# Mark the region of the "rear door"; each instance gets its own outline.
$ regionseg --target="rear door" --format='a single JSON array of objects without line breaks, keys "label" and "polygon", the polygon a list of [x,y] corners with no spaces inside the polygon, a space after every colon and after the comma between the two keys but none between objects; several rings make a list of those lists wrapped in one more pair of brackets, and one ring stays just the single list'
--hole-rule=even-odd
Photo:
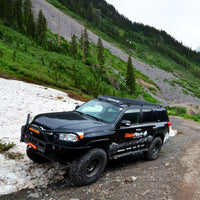
[{"label": "rear door", "polygon": [[[142,114],[140,109],[132,108],[128,108],[124,113],[119,123],[118,129],[116,130],[116,134],[114,140],[112,152],[114,154],[122,154],[131,151],[141,150],[141,149],[145,148],[145,143],[147,135],[148,134],[143,127],[141,123],[141,118]],[[122,125],[120,125],[120,122],[124,121],[122,120],[126,120],[130,122],[130,126]]]}]

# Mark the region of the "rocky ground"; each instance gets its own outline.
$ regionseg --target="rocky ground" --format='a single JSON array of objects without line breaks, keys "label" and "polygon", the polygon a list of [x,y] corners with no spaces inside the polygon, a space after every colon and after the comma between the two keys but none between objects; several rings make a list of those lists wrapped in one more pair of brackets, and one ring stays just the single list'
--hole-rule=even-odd
[{"label": "rocky ground", "polygon": [[76,187],[71,184],[68,177],[68,173],[65,174],[65,178],[55,183],[48,186],[39,186],[31,190],[25,190],[7,195],[0,196],[0,200],[11,200],[18,199],[23,200],[27,199],[60,200],[102,200],[106,199],[121,200],[133,199],[138,200],[199,200],[200,192],[200,183],[199,179],[200,173],[199,163],[200,145],[200,124],[176,117],[170,117],[173,127],[178,130],[177,136],[171,138],[169,142],[164,145],[160,157],[154,161],[145,161],[140,155],[133,157],[128,157],[109,163],[99,181],[91,185],[83,187]]},{"label": "rocky ground", "polygon": [[[200,105],[200,99],[193,96],[190,91],[188,91],[177,84],[174,86],[170,85],[166,80],[170,81],[178,79],[178,78],[164,70],[158,68],[141,62],[133,58],[132,57],[133,66],[139,71],[146,75],[151,80],[155,82],[160,89],[155,97],[165,105],[169,105],[171,103],[186,103],[194,105]],[[69,41],[71,40],[71,35],[74,34],[80,39],[82,29],[83,30],[84,26],[79,22],[71,17],[63,13],[48,3],[44,0],[32,0],[33,4],[33,10],[36,17],[41,8],[47,20],[48,24],[48,28],[54,33],[58,34],[59,19],[60,21],[60,33],[63,37]],[[105,48],[109,49],[112,54],[118,57],[127,62],[128,55],[122,51],[114,45],[107,42],[107,41],[103,40],[103,44]],[[90,31],[88,31],[89,38],[92,42],[97,43],[99,37]],[[187,91],[188,95],[182,91],[184,90]],[[150,95],[154,96],[153,94]]]}]

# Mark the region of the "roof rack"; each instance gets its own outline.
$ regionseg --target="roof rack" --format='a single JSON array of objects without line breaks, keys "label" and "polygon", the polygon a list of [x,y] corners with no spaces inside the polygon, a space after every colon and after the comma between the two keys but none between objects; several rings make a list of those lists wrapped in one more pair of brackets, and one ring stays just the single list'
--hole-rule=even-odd
[{"label": "roof rack", "polygon": [[109,101],[115,103],[119,104],[123,104],[124,102],[121,101],[109,96],[98,95],[98,99]]},{"label": "roof rack", "polygon": [[162,105],[155,104],[140,100],[131,99],[127,98],[119,97],[108,96],[98,95],[98,99],[99,99],[112,102],[118,104],[134,105],[139,105],[144,106],[142,105],[151,106],[159,107]]}]

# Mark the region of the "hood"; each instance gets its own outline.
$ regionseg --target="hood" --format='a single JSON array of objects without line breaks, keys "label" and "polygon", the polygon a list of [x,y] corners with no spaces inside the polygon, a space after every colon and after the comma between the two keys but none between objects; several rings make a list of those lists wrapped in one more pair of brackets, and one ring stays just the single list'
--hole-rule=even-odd
[{"label": "hood", "polygon": [[41,126],[45,128],[45,129],[52,130],[58,132],[64,132],[73,131],[71,132],[80,131],[85,131],[85,129],[88,133],[89,129],[91,131],[102,129],[105,129],[108,125],[109,127],[112,125],[99,121],[98,121],[89,117],[74,111],[70,112],[49,113],[37,115],[34,119],[32,123],[36,123],[36,124]]}]

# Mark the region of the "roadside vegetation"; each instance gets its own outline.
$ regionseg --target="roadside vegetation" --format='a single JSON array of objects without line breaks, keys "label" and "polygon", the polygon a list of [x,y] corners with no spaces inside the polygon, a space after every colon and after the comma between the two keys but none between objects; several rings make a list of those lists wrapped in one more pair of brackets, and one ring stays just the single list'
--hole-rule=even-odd
[{"label": "roadside vegetation", "polygon": [[198,108],[195,109],[199,110],[199,112],[195,113],[191,113],[193,114],[187,112],[187,108],[186,107],[176,106],[173,107],[167,106],[168,115],[172,115],[182,117],[186,119],[189,119],[197,122],[200,123],[200,109]]}]

